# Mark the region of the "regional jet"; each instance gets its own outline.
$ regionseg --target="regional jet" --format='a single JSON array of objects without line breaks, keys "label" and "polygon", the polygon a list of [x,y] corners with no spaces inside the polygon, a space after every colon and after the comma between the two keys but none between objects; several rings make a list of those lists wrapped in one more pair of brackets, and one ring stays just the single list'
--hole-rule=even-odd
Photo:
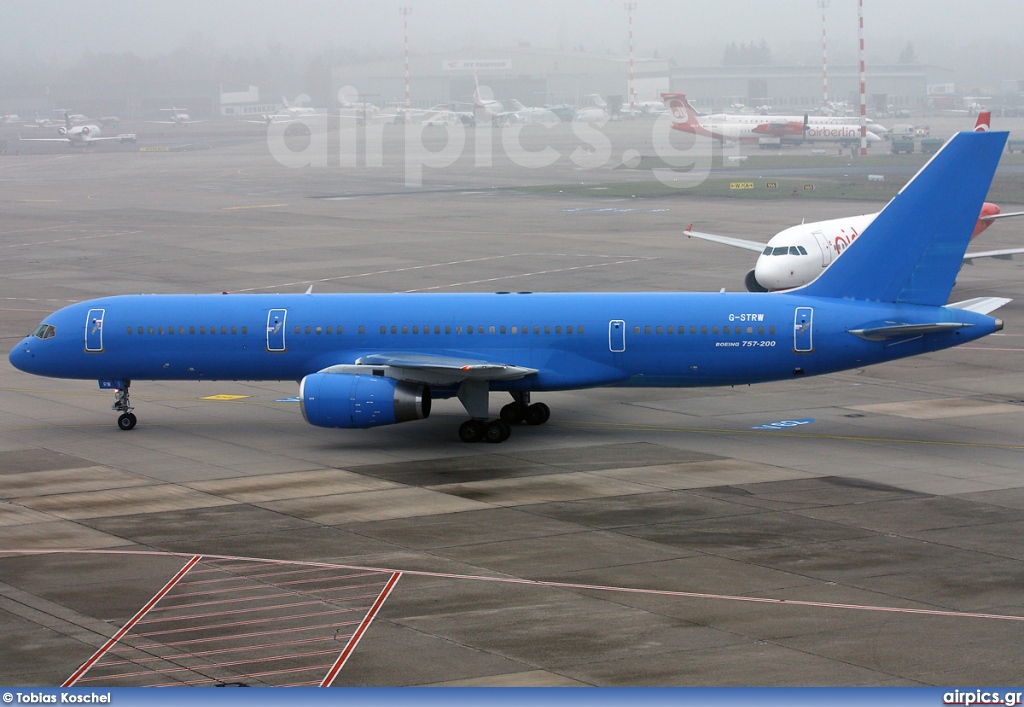
[{"label": "regional jet", "polygon": [[155,124],[160,124],[177,125],[181,126],[203,122],[202,120],[191,120],[186,109],[174,108],[168,108],[164,109],[159,109],[163,112],[171,112],[171,120],[167,121],[146,121]]},{"label": "regional jet", "polygon": [[99,125],[73,125],[72,117],[65,113],[65,124],[56,131],[62,136],[57,138],[22,138],[19,134],[19,140],[25,142],[62,142],[73,147],[82,147],[105,141],[118,141],[124,143],[135,143],[138,137],[133,133],[126,133],[115,136],[102,137]]},{"label": "regional jet", "polygon": [[[462,441],[505,441],[514,423],[543,424],[551,413],[545,404],[530,399],[539,392],[608,386],[679,387],[739,385],[825,374],[937,351],[976,340],[1004,328],[990,313],[1010,300],[990,296],[946,304],[1007,138],[1006,132],[961,133],[952,138],[871,222],[842,257],[810,284],[786,293],[576,293],[127,295],[103,297],[71,305],[46,317],[33,333],[15,345],[8,358],[15,368],[35,375],[99,381],[101,388],[114,389],[119,428],[129,431],[137,425],[128,391],[132,380],[296,380],[302,415],[311,424],[328,428],[368,428],[427,418],[436,399],[457,398],[471,417],[458,428]],[[512,396],[497,419],[489,419],[489,394],[500,390]]]}]

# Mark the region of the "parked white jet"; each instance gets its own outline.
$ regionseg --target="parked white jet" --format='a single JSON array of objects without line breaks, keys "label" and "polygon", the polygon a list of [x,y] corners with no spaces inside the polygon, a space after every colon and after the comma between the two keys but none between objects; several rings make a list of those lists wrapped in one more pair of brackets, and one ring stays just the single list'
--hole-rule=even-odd
[{"label": "parked white jet", "polygon": [[160,109],[163,112],[170,112],[172,113],[170,121],[148,121],[146,122],[157,124],[184,125],[203,122],[205,122],[200,120],[191,120],[187,112],[187,109],[172,108]]},{"label": "parked white jet", "polygon": [[103,141],[119,141],[123,143],[136,142],[137,138],[134,133],[127,133],[114,136],[102,137],[100,127],[96,125],[83,125],[73,126],[70,116],[65,114],[65,125],[58,128],[59,138],[23,138],[19,135],[19,141],[64,142],[73,147],[81,147]]}]

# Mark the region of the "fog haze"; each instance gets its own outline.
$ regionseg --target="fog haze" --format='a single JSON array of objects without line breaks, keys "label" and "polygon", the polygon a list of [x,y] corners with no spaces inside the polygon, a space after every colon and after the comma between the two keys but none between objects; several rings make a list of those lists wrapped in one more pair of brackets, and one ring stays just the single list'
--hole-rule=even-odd
[{"label": "fog haze", "polygon": [[[223,51],[258,50],[277,43],[296,53],[329,45],[367,53],[394,51],[402,45],[402,29],[398,4],[411,5],[410,39],[415,51],[459,50],[528,42],[536,46],[621,51],[627,42],[626,13],[620,0],[522,0],[504,3],[431,0],[394,3],[224,0],[209,2],[194,0],[88,0],[71,4],[54,0],[7,0],[1,4],[5,18],[0,57],[11,60],[72,62],[86,52],[131,52],[143,58],[172,50],[197,32]],[[725,0],[711,4],[682,0],[639,0],[634,16],[637,53],[669,53],[681,64],[717,63],[724,43],[765,39],[777,55],[813,52],[820,35],[820,13],[814,0],[791,0],[769,3],[753,0]],[[918,47],[919,60],[942,65],[959,48],[1016,42],[1024,22],[1024,4],[1017,0],[989,0],[981,5],[948,0],[866,0],[865,9],[869,52],[911,41]],[[830,44],[838,56],[856,49],[856,0],[832,0],[828,9]]]}]

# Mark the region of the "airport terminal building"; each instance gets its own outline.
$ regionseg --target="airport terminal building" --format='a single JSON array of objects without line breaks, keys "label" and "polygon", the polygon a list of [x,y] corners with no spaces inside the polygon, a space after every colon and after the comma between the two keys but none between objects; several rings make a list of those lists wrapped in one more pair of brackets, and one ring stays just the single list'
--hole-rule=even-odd
[{"label": "airport terminal building", "polygon": [[[821,64],[812,65],[714,66],[699,67],[679,66],[671,68],[671,91],[686,93],[693,106],[703,109],[719,109],[738,103],[753,107],[766,105],[775,110],[788,109],[806,111],[821,107],[823,100],[823,78]],[[869,111],[924,109],[930,107],[929,100],[937,86],[945,87],[954,85],[954,70],[922,64],[870,65],[866,66],[866,85]],[[854,113],[859,110],[859,73],[855,65],[830,65],[828,69],[829,101],[847,102]]]},{"label": "airport terminal building", "polygon": [[[459,102],[470,103],[473,98],[475,73],[481,84],[490,88],[494,98],[499,100],[516,99],[528,106],[551,104],[583,105],[586,95],[619,96],[628,101],[629,60],[627,55],[580,51],[548,50],[523,45],[518,47],[471,49],[443,53],[411,55],[410,60],[411,103],[415,108],[428,108],[440,103]],[[333,67],[332,80],[335,93],[345,87],[354,87],[362,99],[380,105],[401,104],[405,101],[404,58],[396,55],[395,59]],[[669,60],[636,57],[634,71],[637,101],[654,100],[669,87]]]}]

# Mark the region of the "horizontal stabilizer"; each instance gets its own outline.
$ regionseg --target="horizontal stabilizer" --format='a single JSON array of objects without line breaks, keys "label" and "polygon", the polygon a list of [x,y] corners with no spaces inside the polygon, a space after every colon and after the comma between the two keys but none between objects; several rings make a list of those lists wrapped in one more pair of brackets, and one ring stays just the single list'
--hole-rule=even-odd
[{"label": "horizontal stabilizer", "polygon": [[986,315],[998,309],[1012,301],[1010,298],[994,297],[980,297],[946,305],[950,308],[960,309]]},{"label": "horizontal stabilizer", "polygon": [[766,244],[737,238],[697,232],[688,229],[683,232],[687,237],[693,237],[753,251],[760,253],[764,250]]},{"label": "horizontal stabilizer", "polygon": [[994,221],[999,219],[1015,217],[1024,216],[1024,212],[1012,212],[1010,213],[1004,213],[996,214],[985,216],[980,217],[980,221]]},{"label": "horizontal stabilizer", "polygon": [[1007,132],[960,132],[950,139],[886,206],[863,232],[826,271],[810,284],[796,291],[804,295],[932,306],[942,306],[947,302],[977,222],[1008,136]]},{"label": "horizontal stabilizer", "polygon": [[869,341],[882,341],[897,338],[913,337],[931,333],[941,333],[972,326],[968,323],[948,322],[925,324],[895,324],[874,328],[850,330],[850,333]]},{"label": "horizontal stabilizer", "polygon": [[1024,248],[1012,248],[970,253],[964,254],[963,261],[966,264],[973,264],[974,259],[987,258],[991,258],[1003,260],[1012,260],[1015,255],[1024,254]]}]

